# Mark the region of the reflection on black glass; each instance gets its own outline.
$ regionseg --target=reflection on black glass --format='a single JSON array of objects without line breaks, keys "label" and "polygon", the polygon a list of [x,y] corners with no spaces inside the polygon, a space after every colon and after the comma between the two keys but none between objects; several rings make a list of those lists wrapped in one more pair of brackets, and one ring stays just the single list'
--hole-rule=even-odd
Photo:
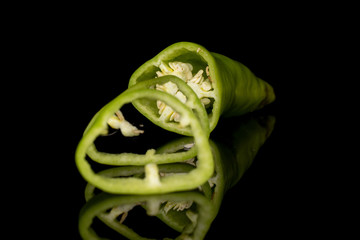
[{"label": "reflection on black glass", "polygon": [[[240,121],[235,119],[233,123],[233,130],[219,134],[217,139],[210,140],[215,163],[215,172],[212,178],[206,183],[193,191],[154,195],[114,195],[101,192],[89,183],[85,190],[85,197],[87,202],[80,212],[79,219],[79,232],[83,239],[112,239],[121,236],[128,239],[204,239],[219,210],[225,192],[237,183],[251,164],[260,148],[271,133],[275,122],[274,117],[252,118]],[[98,174],[111,178],[126,177],[136,177],[141,178],[145,175],[143,166],[126,166],[107,169]],[[189,172],[196,167],[196,156],[184,162],[158,165],[160,175],[184,174]],[[160,153],[165,153],[183,151],[188,151],[192,146],[192,138],[184,137],[175,140],[156,150]],[[108,228],[114,230],[109,232]]]}]

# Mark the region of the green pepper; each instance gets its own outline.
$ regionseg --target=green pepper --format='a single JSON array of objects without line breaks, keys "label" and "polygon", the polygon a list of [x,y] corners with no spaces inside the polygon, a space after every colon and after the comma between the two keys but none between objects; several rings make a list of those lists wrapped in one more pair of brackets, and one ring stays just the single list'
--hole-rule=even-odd
[{"label": "green pepper", "polygon": [[[227,116],[243,114],[260,108],[274,100],[275,96],[271,86],[254,75],[244,65],[219,54],[209,52],[201,46],[193,43],[178,43],[169,47],[135,71],[130,80],[128,89],[102,108],[93,118],[86,129],[75,153],[76,164],[81,174],[85,179],[104,191],[112,193],[137,194],[147,194],[162,193],[194,189],[208,180],[213,175],[214,165],[208,139],[210,133],[215,127],[221,114]],[[137,136],[143,132],[126,121],[120,110],[123,105],[131,102],[144,115],[154,123],[163,128],[183,135],[194,136],[195,148],[185,153],[156,154],[154,150],[150,149],[143,155],[127,153],[117,154],[111,154],[98,152],[94,144],[95,139],[100,135],[106,133],[109,126],[120,129],[124,136]],[[125,179],[111,179],[95,174],[87,160],[87,157],[102,164],[113,165],[144,165],[147,173],[144,179],[129,178]],[[171,176],[159,179],[157,164],[162,164],[181,161],[197,154],[198,164],[196,169],[183,176]]]},{"label": "green pepper", "polygon": [[[152,89],[146,89],[138,85],[125,91],[101,109],[93,118],[86,129],[83,136],[78,145],[75,155],[76,164],[79,171],[85,180],[102,190],[111,193],[122,194],[145,194],[164,193],[194,189],[206,182],[212,176],[214,169],[214,164],[208,139],[209,131],[205,129],[207,125],[200,122],[197,116],[201,116],[200,109],[195,115],[193,111],[199,103],[199,99],[191,97],[191,89],[188,103],[184,104],[178,99],[170,94]],[[108,155],[104,158],[101,157],[107,154],[98,153],[94,148],[93,143],[97,137],[107,131],[109,123],[109,119],[125,104],[135,100],[144,98],[163,101],[181,114],[181,125],[190,128],[195,142],[195,149],[198,161],[197,168],[185,175],[177,176],[168,176],[160,178],[157,163],[161,163],[172,162],[175,155],[175,161],[180,161],[189,154],[176,153],[172,154],[156,154],[155,150],[151,149],[143,156],[139,156],[119,155],[114,156]],[[106,164],[123,165],[138,162],[137,165],[144,165],[146,174],[144,179],[134,178],[118,179],[109,178],[96,174],[87,160],[86,157],[94,157],[94,159]],[[165,80],[171,79],[176,82],[177,78],[172,76]],[[126,126],[127,131],[133,129]],[[191,156],[194,153],[190,152]]]},{"label": "green pepper", "polygon": [[[272,87],[266,82],[255,76],[247,67],[240,63],[220,54],[210,52],[200,45],[188,42],[178,42],[166,48],[153,58],[145,63],[134,72],[129,81],[129,87],[136,85],[143,81],[156,78],[160,79],[164,76],[173,75],[179,77],[190,86],[197,95],[207,110],[210,127],[211,132],[218,123],[220,116],[229,116],[240,115],[260,109],[275,100],[275,95]],[[177,112],[169,110],[163,113],[164,108],[168,110],[164,104],[146,99],[133,101],[134,106],[144,115],[150,120],[156,124],[168,130],[181,134],[191,136],[191,129],[183,129],[176,124],[176,119],[171,119],[171,116],[177,116]],[[173,89],[172,86],[166,86],[159,84],[156,89],[162,91],[166,91],[176,96],[183,101],[187,101],[180,92]]]}]

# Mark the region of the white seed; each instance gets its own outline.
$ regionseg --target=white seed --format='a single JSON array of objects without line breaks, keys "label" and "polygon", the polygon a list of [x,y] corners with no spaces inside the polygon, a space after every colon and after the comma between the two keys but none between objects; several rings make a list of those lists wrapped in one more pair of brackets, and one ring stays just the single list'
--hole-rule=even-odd
[{"label": "white seed", "polygon": [[176,122],[180,122],[181,117],[179,113],[176,112],[174,118],[175,123]]},{"label": "white seed", "polygon": [[211,103],[209,102],[211,102],[209,98],[202,98],[201,100],[202,104],[207,105]]},{"label": "white seed", "polygon": [[182,103],[186,103],[187,99],[185,95],[180,91],[178,91],[175,95]]},{"label": "white seed", "polygon": [[212,86],[209,80],[208,79],[204,81],[203,82],[201,85],[201,89],[205,91],[210,91],[212,88]]},{"label": "white seed", "polygon": [[209,67],[210,66],[207,66],[205,72],[206,70],[206,75],[209,76],[210,76]]},{"label": "white seed", "polygon": [[203,75],[203,70],[199,70],[197,74],[191,79],[188,81],[193,82],[198,84],[201,83],[204,79],[202,73]]}]

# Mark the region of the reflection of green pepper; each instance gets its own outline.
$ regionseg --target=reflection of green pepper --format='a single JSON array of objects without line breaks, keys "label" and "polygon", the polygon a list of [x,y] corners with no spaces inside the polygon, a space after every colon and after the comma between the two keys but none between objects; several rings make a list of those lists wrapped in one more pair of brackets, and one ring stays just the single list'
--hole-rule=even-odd
[{"label": "reflection of green pepper", "polygon": [[[151,239],[142,236],[131,228],[115,219],[120,215],[123,214],[140,204],[146,209],[149,215],[153,215],[165,220],[161,215],[164,210],[164,206],[163,202],[192,202],[196,207],[196,212],[190,211],[186,215],[182,212],[175,212],[175,216],[166,219],[169,221],[176,220],[172,223],[168,222],[169,225],[176,228],[182,232],[182,236],[192,237],[189,239],[199,240],[204,238],[216,214],[210,201],[199,192],[183,192],[181,193],[175,193],[160,195],[149,195],[145,196],[133,195],[111,195],[102,193],[89,200],[86,205],[82,209],[79,218],[79,230],[80,234],[84,240],[93,239],[101,239],[91,226],[93,219],[96,216],[108,226],[129,239]],[[107,212],[110,208],[111,211]]]},{"label": "reflection of green pepper", "polygon": [[222,159],[218,164],[216,161],[216,167],[215,171],[218,171],[220,162],[222,170],[220,170],[221,178],[225,183],[220,185],[225,187],[224,191],[226,191],[237,183],[243,175],[244,173],[250,166],[260,148],[271,134],[275,124],[275,117],[271,116],[266,117],[256,118],[253,117],[245,119],[241,117],[229,119],[229,121],[224,123],[233,125],[237,121],[237,125],[232,132],[228,132],[224,134],[220,134],[217,139],[213,139],[217,148],[212,147],[212,149],[217,149],[217,151],[213,151],[214,159]]},{"label": "reflection of green pepper", "polygon": [[[94,195],[95,186],[88,184],[85,191],[85,197],[88,202],[83,208],[80,214],[79,223],[79,230],[84,239],[96,239],[96,234],[91,228],[92,219],[96,216],[107,225],[124,236],[133,239],[144,239],[137,233],[123,223],[124,219],[122,216],[120,222],[115,220],[120,215],[126,216],[127,212],[140,203],[147,211],[149,215],[154,215],[169,226],[190,239],[203,239],[219,210],[224,195],[227,190],[238,182],[246,170],[251,164],[258,150],[269,136],[273,129],[275,120],[273,117],[268,117],[259,119],[250,118],[246,121],[237,122],[237,118],[232,119],[229,124],[237,123],[234,131],[221,136],[221,139],[226,139],[226,142],[210,141],[215,164],[215,174],[207,183],[201,186],[203,194],[196,192],[172,193],[174,194],[143,196],[115,196],[104,194]],[[141,176],[144,172],[144,168],[137,166],[111,168],[98,174],[109,177],[128,177],[134,175]],[[184,163],[174,163],[170,164],[159,165],[159,172],[162,174],[179,174],[186,173],[192,170],[195,166]],[[172,153],[182,149],[186,146],[191,145],[193,138],[185,137],[167,144],[156,150],[162,153]],[[195,202],[196,207],[192,207]]]},{"label": "reflection of green pepper", "polygon": [[[78,169],[84,178],[89,182],[99,188],[107,192],[114,193],[137,194],[146,194],[161,193],[194,189],[205,182],[212,176],[214,167],[211,151],[208,139],[209,133],[203,126],[196,115],[202,113],[198,112],[196,114],[186,105],[182,103],[175,97],[160,91],[135,87],[127,90],[101,109],[93,118],[87,128],[77,148],[75,158]],[[125,104],[135,100],[143,98],[160,100],[165,102],[182,115],[180,124],[184,126],[190,126],[191,131],[195,141],[195,147],[197,154],[198,164],[197,168],[185,175],[179,176],[168,176],[160,178],[158,173],[157,160],[162,159],[162,163],[171,162],[171,159],[164,160],[164,155],[158,156],[154,150],[149,150],[143,158],[139,157],[139,161],[145,163],[145,169],[146,175],[144,179],[135,178],[117,179],[108,178],[94,173],[90,165],[85,159],[91,149],[96,138],[107,130],[108,126],[108,122],[114,114],[119,109]],[[190,103],[195,109],[198,99],[194,98],[194,102]],[[104,161],[118,161],[115,155],[115,159],[111,157]],[[122,162],[117,165],[123,165]],[[133,158],[129,157],[130,161]]]},{"label": "reflection of green pepper", "polygon": [[[145,80],[152,79],[156,77],[159,79],[167,75],[175,75],[183,80],[195,91],[197,95],[208,110],[208,116],[210,124],[210,132],[214,129],[221,115],[227,116],[240,115],[259,109],[275,100],[273,89],[268,83],[258,78],[246,67],[242,64],[219,54],[210,52],[198,44],[186,42],[180,42],[170,46],[136,70],[130,79],[129,86],[133,86]],[[141,99],[133,102],[136,108],[144,115],[156,124],[171,131],[186,135],[192,135],[189,129],[182,129],[167,118],[162,118],[163,112],[159,117],[159,112],[163,111],[164,105],[160,102],[158,106],[155,101],[150,101],[146,99]],[[185,101],[181,94],[170,86],[166,86],[159,84],[159,90],[170,92]],[[169,111],[168,115],[172,114],[176,116],[176,113]]]},{"label": "reflection of green pepper", "polygon": [[[81,236],[85,239],[98,239],[97,235],[91,228],[92,219],[96,216],[108,226],[130,239],[149,239],[141,236],[123,223],[124,220],[116,221],[122,213],[121,219],[126,218],[127,212],[136,206],[140,205],[146,209],[148,215],[155,216],[175,230],[181,233],[182,237],[192,237],[189,239],[203,239],[207,232],[218,211],[218,206],[220,206],[221,199],[214,204],[214,199],[211,194],[205,195],[197,191],[179,193],[175,193],[160,195],[149,195],[145,196],[129,195],[116,196],[102,193],[98,195],[94,194],[95,186],[88,184],[85,190],[85,197],[88,202],[83,208],[80,213],[79,222],[79,229]],[[99,173],[99,175],[110,177],[126,177],[136,175],[141,176],[144,172],[144,168],[137,166],[131,166],[127,167],[119,167],[107,169]],[[167,164],[159,165],[159,170],[160,174],[183,174],[188,172],[195,168],[192,164],[182,163]],[[180,144],[185,142],[187,143],[193,138],[187,138],[176,141],[167,145],[167,151],[171,151],[175,148],[180,148]],[[202,189],[208,189],[208,182],[202,186]]]}]

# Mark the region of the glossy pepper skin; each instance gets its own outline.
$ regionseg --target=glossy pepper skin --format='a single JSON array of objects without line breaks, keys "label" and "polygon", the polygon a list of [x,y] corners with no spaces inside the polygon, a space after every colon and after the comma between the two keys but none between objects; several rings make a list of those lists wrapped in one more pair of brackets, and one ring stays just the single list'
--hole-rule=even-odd
[{"label": "glossy pepper skin", "polygon": [[[129,81],[129,87],[133,86],[143,81],[155,78],[161,62],[181,61],[179,62],[190,63],[193,67],[193,73],[195,73],[200,69],[204,69],[208,66],[210,76],[215,94],[212,110],[208,115],[210,132],[215,128],[219,120],[220,116],[229,116],[242,115],[260,109],[275,100],[275,95],[272,86],[261,79],[256,77],[247,67],[238,62],[220,54],[210,52],[201,45],[189,42],[178,42],[166,48],[153,58],[145,63],[134,72]],[[156,124],[171,131],[181,134],[191,136],[191,132],[188,130],[180,129],[174,125],[169,127],[169,122],[158,122],[156,113],[158,109],[145,100],[133,102],[134,106],[143,114]]]}]

